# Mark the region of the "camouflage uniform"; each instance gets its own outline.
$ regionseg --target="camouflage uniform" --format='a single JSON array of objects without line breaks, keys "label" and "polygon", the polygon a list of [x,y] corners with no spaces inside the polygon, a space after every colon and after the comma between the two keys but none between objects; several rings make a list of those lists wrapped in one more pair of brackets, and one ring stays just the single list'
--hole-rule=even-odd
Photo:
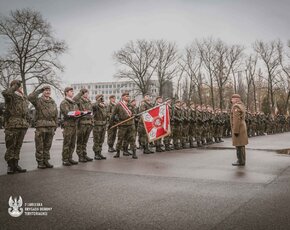
[{"label": "camouflage uniform", "polygon": [[[129,147],[129,144],[127,140],[125,139],[123,143],[123,155],[126,156],[133,155],[128,151]],[[135,130],[134,135],[135,141],[133,142],[136,142],[137,131],[139,119],[140,118],[136,117],[133,119],[134,121]],[[133,116],[134,116],[139,113],[138,110],[137,106],[132,106],[130,103],[128,107],[131,111]],[[130,149],[132,150],[132,148],[130,145]]]},{"label": "camouflage uniform", "polygon": [[[113,147],[116,139],[117,133],[117,127],[114,128],[110,129],[109,129],[107,133],[107,143],[109,147],[109,151],[112,152],[116,151],[115,150]],[[115,106],[116,105],[110,102],[108,106],[107,105],[108,118],[109,120],[111,116],[114,108]],[[114,125],[113,123],[112,125]]]},{"label": "camouflage uniform", "polygon": [[70,116],[67,114],[71,111],[77,111],[79,110],[77,105],[74,100],[67,97],[61,102],[60,107],[60,111],[64,119],[63,126],[63,139],[64,137],[63,144],[62,156],[63,164],[66,165],[74,164],[78,163],[74,161],[73,162],[72,157],[75,147],[76,137],[76,135],[78,119],[79,118]]},{"label": "camouflage uniform", "polygon": [[173,113],[174,125],[172,130],[173,132],[173,141],[174,149],[178,150],[179,148],[180,150],[180,145],[182,142],[182,129],[181,131],[182,125],[182,121],[183,123],[182,116],[182,112],[181,108],[175,105]]},{"label": "camouflage uniform", "polygon": [[199,109],[197,107],[196,112],[196,127],[195,138],[197,142],[197,147],[201,147],[202,145],[203,131],[204,127],[203,129],[204,124],[203,117],[203,112]]},{"label": "camouflage uniform", "polygon": [[[79,157],[79,161],[82,162],[92,161],[92,158],[88,157],[87,154],[87,145],[91,131],[92,131],[92,117],[89,113],[88,115],[80,117],[78,122],[77,133],[77,145],[76,152]],[[76,103],[78,106],[79,110],[88,112],[92,113],[92,105],[91,101],[87,98],[83,97],[83,94],[87,92],[87,90],[85,89],[81,89],[81,90],[73,99]]]},{"label": "camouflage uniform", "polygon": [[[142,118],[141,116],[139,122],[138,127],[138,131],[140,142],[144,150],[143,154],[153,153],[153,151],[149,150],[149,146],[147,134],[146,132]],[[151,104],[145,101],[144,100],[140,107],[139,111],[140,113],[149,109],[153,107]]]},{"label": "camouflage uniform", "polygon": [[196,113],[195,108],[191,107],[189,111],[189,122],[190,120],[189,129],[189,138],[190,148],[194,148],[195,147],[194,144],[194,139],[196,135]]},{"label": "camouflage uniform", "polygon": [[107,113],[107,109],[105,105],[102,100],[103,96],[104,95],[97,95],[96,98],[97,102],[93,104],[93,109],[94,117],[93,115],[94,120],[93,137],[94,142],[93,149],[93,150],[95,154],[95,159],[98,160],[106,159],[107,158],[102,155],[102,146],[104,142],[107,126],[107,117],[108,117]]},{"label": "camouflage uniform", "polygon": [[[129,145],[130,145],[133,152],[132,157],[133,159],[137,159],[136,153],[135,136],[135,128],[134,119],[132,119],[118,126],[118,136],[116,148],[117,152],[114,158],[119,158],[120,156],[120,151],[124,142],[124,140],[127,140]],[[127,108],[129,109],[126,102],[124,101],[120,101],[115,107],[112,114],[110,121],[110,125],[116,122],[119,122],[124,121],[129,118],[132,117],[132,111],[131,114],[128,110],[128,112],[122,107],[121,103],[124,103]],[[129,94],[125,93],[123,93],[122,97],[126,96],[127,94],[129,97]]]},{"label": "camouflage uniform", "polygon": [[[172,137],[172,131],[171,134],[165,137],[164,137],[163,141],[165,146],[165,151],[168,151],[172,150],[170,146],[171,141]],[[171,130],[174,126],[174,120],[172,115],[173,109],[173,108],[170,104],[168,105],[169,109],[170,123]]]},{"label": "camouflage uniform", "polygon": [[[35,91],[28,96],[28,100],[33,104],[36,110],[35,119],[35,125],[36,129],[35,134],[35,140],[36,154],[35,152],[36,159],[39,168],[52,168],[48,161],[50,158],[50,151],[55,131],[57,127],[58,113],[57,106],[54,100],[51,98],[46,99],[44,96],[38,97],[44,90],[45,88]],[[50,88],[51,87],[45,87]]]},{"label": "camouflage uniform", "polygon": [[29,103],[27,99],[24,95],[17,91],[21,86],[21,82],[16,80],[11,82],[11,87],[3,91],[2,94],[5,100],[5,114],[6,118],[5,123],[5,138],[6,148],[5,159],[8,164],[8,169],[7,173],[12,174],[17,171],[20,172],[25,172],[26,170],[21,168],[18,164],[20,152],[23,142],[26,133],[29,126],[27,119],[28,117],[28,105]]},{"label": "camouflage uniform", "polygon": [[189,143],[189,132],[190,122],[189,124],[190,120],[190,112],[188,108],[184,105],[182,108],[182,121],[183,119],[182,126],[182,148],[187,148],[187,143]]}]

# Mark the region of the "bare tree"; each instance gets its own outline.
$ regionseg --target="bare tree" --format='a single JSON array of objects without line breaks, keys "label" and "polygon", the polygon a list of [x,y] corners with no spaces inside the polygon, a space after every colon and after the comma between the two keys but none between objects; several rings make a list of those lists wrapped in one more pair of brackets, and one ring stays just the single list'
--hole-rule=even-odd
[{"label": "bare tree", "polygon": [[245,64],[246,68],[245,72],[247,88],[247,109],[249,109],[251,97],[250,92],[251,86],[253,89],[253,96],[254,108],[255,112],[257,111],[257,107],[256,88],[256,84],[255,80],[257,61],[258,59],[257,55],[253,56],[254,55],[249,55],[247,59]]},{"label": "bare tree", "polygon": [[266,43],[262,41],[256,41],[254,44],[254,50],[256,51],[265,67],[267,80],[268,87],[267,88],[267,97],[269,101],[269,105],[273,111],[275,108],[274,90],[274,86],[277,82],[277,71],[280,64],[279,54],[278,49],[280,43],[279,39],[278,41],[274,41]]},{"label": "bare tree", "polygon": [[115,76],[121,79],[128,79],[133,81],[137,86],[140,92],[143,96],[149,92],[150,84],[152,76],[156,68],[156,57],[157,53],[153,41],[139,40],[135,42],[131,41],[126,44],[123,48],[113,54],[113,57],[117,63],[121,65],[122,69],[119,69]]},{"label": "bare tree", "polygon": [[66,51],[66,47],[65,42],[56,40],[52,35],[52,30],[50,24],[44,20],[39,12],[28,9],[18,10],[12,11],[8,17],[4,17],[0,22],[0,36],[4,37],[9,43],[9,49],[8,58],[3,58],[7,61],[15,63],[9,67],[13,67],[13,74],[20,76],[22,81],[25,95],[27,95],[27,82],[29,81],[35,83],[37,88],[38,87],[44,84],[48,84],[58,88],[60,80],[57,77],[56,71],[64,71],[58,60],[58,56]]},{"label": "bare tree", "polygon": [[[290,98],[290,53],[286,54],[285,54],[283,49],[283,45],[282,43],[278,43],[278,46],[279,60],[282,70],[286,78],[284,79],[287,86],[287,99],[286,97],[284,108],[286,112],[288,109],[289,102]],[[290,48],[290,41],[288,41],[288,48]]]},{"label": "bare tree", "polygon": [[214,67],[213,63],[215,52],[214,45],[215,41],[211,38],[207,38],[209,39],[204,39],[201,41],[196,41],[196,42],[200,56],[202,60],[202,63],[206,72],[207,72],[208,82],[205,81],[205,84],[207,84],[210,90],[211,103],[214,109],[215,107],[215,101],[214,96],[215,98],[214,91]]},{"label": "bare tree", "polygon": [[155,42],[157,54],[157,64],[156,71],[158,79],[159,85],[159,96],[163,96],[165,84],[169,81],[173,81],[171,80],[175,77],[178,70],[178,65],[177,63],[179,58],[177,46],[175,43],[168,42],[164,40],[157,40]]},{"label": "bare tree", "polygon": [[191,46],[186,48],[185,51],[186,52],[185,57],[184,64],[185,62],[185,70],[186,74],[190,81],[189,82],[189,99],[191,100],[193,96],[195,89],[195,87],[198,95],[199,103],[202,104],[203,102],[202,87],[203,89],[203,80],[201,72],[202,59],[200,55],[199,51],[194,43]]},{"label": "bare tree", "polygon": [[243,47],[236,45],[229,46],[220,40],[215,43],[215,54],[213,63],[214,67],[214,73],[215,79],[217,83],[219,95],[219,99],[220,107],[222,110],[224,107],[224,95],[225,87],[229,80],[230,75],[231,73],[236,71],[237,67],[239,66],[239,62],[241,58],[243,50]]}]

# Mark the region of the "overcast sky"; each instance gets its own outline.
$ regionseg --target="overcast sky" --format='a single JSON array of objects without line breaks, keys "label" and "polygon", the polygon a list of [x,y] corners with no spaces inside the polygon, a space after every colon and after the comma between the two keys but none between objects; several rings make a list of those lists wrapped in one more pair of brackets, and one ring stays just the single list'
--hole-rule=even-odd
[{"label": "overcast sky", "polygon": [[12,10],[23,8],[30,8],[40,11],[45,19],[50,22],[54,30],[56,38],[66,41],[69,47],[68,53],[61,58],[62,63],[65,67],[65,72],[62,77],[66,83],[111,81],[116,70],[112,56],[113,52],[119,49],[130,40],[143,39],[165,39],[169,41],[175,41],[178,45],[180,50],[197,38],[203,38],[210,37],[219,38],[231,44],[238,43],[250,48],[252,43],[257,39],[261,39],[267,41],[279,38],[284,42],[290,38],[289,24],[290,20],[290,0],[284,0],[155,0],[60,0],[51,1],[45,0],[0,0],[0,15],[6,15]]}]

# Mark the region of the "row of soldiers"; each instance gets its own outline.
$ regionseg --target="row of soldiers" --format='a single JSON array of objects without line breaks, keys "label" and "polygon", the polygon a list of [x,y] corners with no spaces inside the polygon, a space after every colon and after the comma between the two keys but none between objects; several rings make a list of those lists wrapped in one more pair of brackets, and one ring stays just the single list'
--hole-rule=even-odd
[{"label": "row of soldiers", "polygon": [[[170,109],[171,134],[152,143],[148,142],[147,133],[140,115],[139,114],[163,103],[163,97],[157,97],[154,102],[149,94],[145,95],[138,108],[136,100],[130,98],[129,92],[123,93],[121,99],[117,104],[115,95],[110,96],[110,102],[106,105],[103,95],[96,95],[94,103],[89,100],[89,93],[88,89],[82,89],[75,95],[72,87],[66,87],[64,91],[65,97],[60,106],[60,111],[63,121],[63,137],[62,162],[64,166],[70,166],[81,162],[85,163],[94,160],[87,153],[87,145],[91,132],[93,133],[93,151],[95,160],[105,160],[102,150],[106,133],[107,133],[108,152],[116,152],[113,158],[119,158],[122,149],[124,156],[132,155],[132,159],[137,159],[136,150],[136,140],[138,136],[139,147],[143,149],[144,154],[154,153],[152,146],[155,146],[157,152],[199,147],[216,142],[222,142],[222,136],[230,134],[229,117],[228,113],[219,109],[213,110],[210,106],[200,105],[192,103],[188,105],[180,100],[166,100]],[[51,97],[51,91],[50,86],[46,86],[33,92],[27,97],[23,94],[21,81],[14,79],[8,89],[2,92],[5,99],[5,112],[8,118],[5,124],[5,136],[6,148],[5,159],[8,165],[8,174],[27,171],[18,165],[20,151],[28,126],[28,107],[29,101],[35,108],[35,136],[36,160],[40,169],[50,168],[54,167],[49,163],[50,157],[50,150],[58,122],[58,111],[56,103]],[[73,159],[75,146],[78,157],[78,162]]]}]

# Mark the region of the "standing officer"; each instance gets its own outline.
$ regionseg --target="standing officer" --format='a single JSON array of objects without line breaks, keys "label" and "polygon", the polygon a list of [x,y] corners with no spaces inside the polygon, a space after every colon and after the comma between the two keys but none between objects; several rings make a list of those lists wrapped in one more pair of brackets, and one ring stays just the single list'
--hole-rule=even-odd
[{"label": "standing officer", "polygon": [[13,174],[16,172],[24,173],[27,169],[22,169],[18,164],[20,152],[22,146],[23,140],[29,126],[28,120],[28,105],[29,103],[27,99],[24,95],[22,89],[21,81],[17,80],[13,80],[10,85],[10,87],[2,92],[2,94],[5,100],[5,138],[6,148],[5,159],[8,165],[7,174]]},{"label": "standing officer", "polygon": [[[135,126],[134,119],[132,119],[128,121],[123,123],[118,126],[118,136],[116,148],[117,154],[113,157],[115,158],[119,158],[120,156],[120,151],[122,147],[124,140],[127,140],[129,145],[131,146],[132,152],[132,157],[133,159],[137,159],[136,153],[135,134]],[[116,105],[114,109],[111,117],[110,124],[111,125],[115,122],[121,122],[126,120],[132,117],[132,112],[128,107],[129,101],[130,99],[129,92],[124,92],[122,95],[122,100]]]},{"label": "standing officer", "polygon": [[77,103],[79,110],[80,110],[87,113],[87,115],[79,118],[77,132],[77,145],[76,152],[79,157],[79,162],[83,162],[92,161],[93,159],[87,156],[87,145],[91,131],[92,131],[92,115],[91,117],[92,111],[92,104],[89,98],[89,91],[86,89],[81,89],[80,92],[72,99]]},{"label": "standing officer", "polygon": [[[107,142],[109,149],[108,147],[108,152],[115,152],[114,145],[116,139],[117,131],[117,127],[111,129],[109,129],[107,133]],[[109,98],[110,101],[107,107],[108,115],[108,120],[109,120],[112,114],[114,108],[116,104],[116,102],[115,104],[116,99],[115,95],[111,95]],[[114,125],[113,123],[112,125]]]},{"label": "standing officer", "polygon": [[231,114],[231,119],[232,139],[233,146],[236,146],[237,156],[238,160],[231,165],[236,166],[244,166],[246,161],[245,145],[249,144],[248,143],[248,140],[247,129],[245,121],[245,107],[241,100],[240,95],[238,94],[233,94],[231,100],[232,105]]},{"label": "standing officer", "polygon": [[101,152],[102,150],[102,146],[104,142],[107,126],[107,118],[108,118],[106,105],[105,105],[102,93],[98,95],[96,95],[96,101],[93,105],[93,116],[94,120],[93,137],[93,143],[94,141],[93,150],[95,154],[94,160],[102,160],[107,158],[103,156]]},{"label": "standing officer", "polygon": [[[36,129],[35,134],[36,160],[38,164],[38,168],[42,169],[49,168],[54,168],[49,162],[50,156],[50,151],[52,143],[56,128],[57,128],[58,114],[57,106],[55,102],[51,97],[51,90],[50,86],[44,86],[43,88],[35,91],[28,96],[28,100],[33,104],[36,110],[35,119],[35,125]],[[42,92],[42,96],[40,98],[39,96]]]},{"label": "standing officer", "polygon": [[[147,135],[142,118],[142,116],[141,115],[140,120],[138,126],[138,130],[140,141],[144,151],[143,152],[144,154],[148,154],[153,153],[155,152],[149,149],[149,145]],[[148,94],[147,94],[144,96],[143,103],[141,103],[139,113],[140,111],[140,113],[145,111],[148,110],[154,106],[151,103],[151,96]]]},{"label": "standing officer", "polygon": [[73,100],[74,92],[72,87],[66,87],[64,91],[65,97],[65,99],[61,102],[60,107],[60,111],[62,115],[64,118],[63,129],[64,127],[63,134],[63,138],[64,136],[63,143],[62,155],[63,165],[65,166],[69,166],[73,165],[78,164],[78,162],[73,160],[72,157],[75,148],[76,136],[78,118],[79,118],[81,114],[75,101]]}]

